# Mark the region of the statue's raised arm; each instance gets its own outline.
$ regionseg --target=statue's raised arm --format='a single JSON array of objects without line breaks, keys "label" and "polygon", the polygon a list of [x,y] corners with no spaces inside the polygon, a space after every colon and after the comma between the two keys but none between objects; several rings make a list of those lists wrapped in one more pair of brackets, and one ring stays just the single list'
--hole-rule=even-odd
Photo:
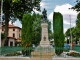
[{"label": "statue's raised arm", "polygon": [[47,12],[44,7],[44,10],[42,12],[43,16],[42,14],[42,19],[45,20],[47,19],[47,13],[45,12]]}]

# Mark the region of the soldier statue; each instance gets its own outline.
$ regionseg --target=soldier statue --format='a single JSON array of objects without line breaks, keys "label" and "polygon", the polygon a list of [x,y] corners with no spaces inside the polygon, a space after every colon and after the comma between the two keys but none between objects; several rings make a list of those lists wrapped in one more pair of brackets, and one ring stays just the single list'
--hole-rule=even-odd
[{"label": "soldier statue", "polygon": [[45,12],[47,12],[44,7],[44,10],[42,12],[43,16],[42,14],[42,20],[46,21],[47,19],[47,13]]}]

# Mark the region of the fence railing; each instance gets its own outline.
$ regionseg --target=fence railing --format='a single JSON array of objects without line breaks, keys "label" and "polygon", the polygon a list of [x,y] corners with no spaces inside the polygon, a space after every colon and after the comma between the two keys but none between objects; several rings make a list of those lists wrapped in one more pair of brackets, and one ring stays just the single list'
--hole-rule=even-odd
[{"label": "fence railing", "polygon": [[20,47],[11,47],[5,46],[7,47],[1,47],[0,49],[0,53],[1,55],[5,55],[13,52],[21,51],[23,49]]},{"label": "fence railing", "polygon": [[1,55],[4,56],[18,56],[19,55],[30,56],[32,50],[33,52],[34,48],[32,47],[26,47],[26,48],[18,46],[17,47],[13,46],[11,47],[5,46],[7,47],[0,47],[0,57]]},{"label": "fence railing", "polygon": [[[31,56],[31,52],[35,50],[35,48],[31,47],[25,47],[27,48],[22,47],[18,46],[20,47],[11,47],[5,46],[7,47],[1,47],[0,50],[0,55],[5,56],[17,56],[21,55],[26,56]],[[56,49],[59,50],[60,49],[64,51],[68,51],[71,50],[66,47],[62,48],[62,47],[59,48],[58,46]],[[76,45],[75,45],[73,50],[80,52],[80,46]],[[45,50],[45,49],[46,48],[42,49]],[[54,48],[55,50],[55,46]],[[47,53],[47,50],[46,51]]]},{"label": "fence railing", "polygon": [[80,52],[80,45],[75,45],[73,49],[74,50]]}]

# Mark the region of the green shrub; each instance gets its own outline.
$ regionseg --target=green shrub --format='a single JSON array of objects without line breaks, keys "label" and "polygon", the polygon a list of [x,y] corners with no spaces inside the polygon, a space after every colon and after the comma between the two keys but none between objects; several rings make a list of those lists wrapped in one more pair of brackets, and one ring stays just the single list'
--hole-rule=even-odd
[{"label": "green shrub", "polygon": [[30,56],[32,51],[33,51],[33,48],[31,47],[27,47],[27,48],[22,50],[22,54],[25,56]]}]

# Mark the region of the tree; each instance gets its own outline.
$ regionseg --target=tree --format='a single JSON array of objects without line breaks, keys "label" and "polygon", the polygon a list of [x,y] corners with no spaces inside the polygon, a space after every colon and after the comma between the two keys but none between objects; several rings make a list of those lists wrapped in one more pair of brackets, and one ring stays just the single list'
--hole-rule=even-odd
[{"label": "tree", "polygon": [[5,38],[5,37],[4,33],[1,33],[1,40]]},{"label": "tree", "polygon": [[33,15],[32,13],[33,25],[33,34],[32,39],[33,37],[32,42],[33,44],[38,45],[41,39],[41,17],[42,15],[34,13]]},{"label": "tree", "polygon": [[23,47],[27,47],[31,46],[31,45],[32,41],[31,43],[32,39],[32,34],[33,36],[32,27],[33,23],[32,18],[30,14],[25,14],[23,15],[22,24],[22,45]]},{"label": "tree", "polygon": [[[66,32],[65,31],[65,35],[67,39],[67,43],[70,43],[71,37],[72,35],[72,42],[76,36],[76,28],[72,27],[72,28],[68,28]],[[71,29],[71,31],[69,30]],[[69,38],[69,39],[68,40],[68,38]]]},{"label": "tree", "polygon": [[[29,48],[32,46],[32,40],[33,30],[32,32],[33,26],[33,20],[31,15],[29,14],[25,14],[23,15],[22,24],[22,37],[21,42],[22,40],[21,44],[22,42],[21,46],[22,44],[22,51],[23,55],[29,55],[32,50],[32,49]],[[28,47],[28,48],[27,49],[27,47]]]},{"label": "tree", "polygon": [[80,12],[80,0],[76,0],[76,2],[75,6],[70,9],[73,9],[77,11]]},{"label": "tree", "polygon": [[75,7],[74,5],[71,9],[75,10],[75,11],[79,12],[79,14],[77,16],[76,27],[75,31],[76,29],[76,37],[79,41],[80,36],[79,38],[80,33],[80,29],[79,28],[80,24],[80,0],[76,0],[76,2]]},{"label": "tree", "polygon": [[71,29],[71,33],[74,38],[75,30],[75,28],[73,27],[71,28],[66,29],[68,30],[65,32],[66,37],[68,37],[69,36],[70,38],[70,30]]},{"label": "tree", "polygon": [[76,36],[79,40],[80,36],[80,13],[78,13],[76,23]]},{"label": "tree", "polygon": [[49,40],[53,39],[53,32],[51,30],[51,23],[48,19],[48,34]]},{"label": "tree", "polygon": [[64,44],[64,40],[63,27],[63,18],[62,14],[58,12],[54,12],[53,19],[53,25],[54,37],[55,50],[55,52],[58,56],[59,55],[63,52]]},{"label": "tree", "polygon": [[[5,16],[5,38],[4,43],[6,39],[8,34],[8,24],[10,19],[11,21],[11,18],[19,18],[17,19],[22,20],[23,14],[26,13],[27,14],[28,13],[32,13],[30,12],[34,10],[32,9],[36,9],[36,10],[40,11],[40,4],[39,4],[41,0],[3,0],[3,13]],[[1,4],[1,0],[0,0],[0,2]],[[1,5],[0,7],[1,9]]]}]

